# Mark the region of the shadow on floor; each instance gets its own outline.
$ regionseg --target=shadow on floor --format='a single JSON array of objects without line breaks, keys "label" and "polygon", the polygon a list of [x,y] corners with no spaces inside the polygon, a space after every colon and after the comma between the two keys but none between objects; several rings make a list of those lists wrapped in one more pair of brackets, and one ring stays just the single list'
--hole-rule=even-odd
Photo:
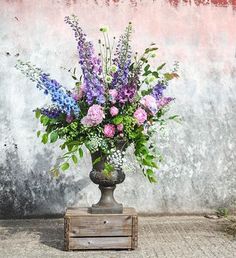
[{"label": "shadow on floor", "polygon": [[0,220],[0,241],[3,240],[13,241],[17,239],[24,241],[24,237],[28,242],[29,238],[31,242],[41,243],[51,248],[54,248],[59,250],[63,250],[64,246],[64,223],[63,219],[32,219],[22,220],[19,219],[15,220]]}]

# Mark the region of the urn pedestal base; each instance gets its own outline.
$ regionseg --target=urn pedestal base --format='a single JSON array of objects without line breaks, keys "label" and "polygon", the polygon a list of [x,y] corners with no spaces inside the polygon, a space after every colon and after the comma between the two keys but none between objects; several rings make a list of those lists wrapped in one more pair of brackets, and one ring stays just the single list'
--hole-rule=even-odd
[{"label": "urn pedestal base", "polygon": [[101,197],[98,203],[97,204],[93,204],[92,207],[89,208],[89,212],[93,214],[122,214],[123,212],[123,205],[119,203],[118,204],[114,198],[114,191],[116,187],[117,186],[101,186],[100,184],[99,188],[101,192]]},{"label": "urn pedestal base", "polygon": [[92,250],[113,249],[117,250],[124,249],[133,250],[137,248],[138,242],[138,216],[134,208],[124,208],[123,214],[93,214],[89,213],[89,208],[68,208],[65,215],[64,220],[64,243],[66,251],[75,250]]}]

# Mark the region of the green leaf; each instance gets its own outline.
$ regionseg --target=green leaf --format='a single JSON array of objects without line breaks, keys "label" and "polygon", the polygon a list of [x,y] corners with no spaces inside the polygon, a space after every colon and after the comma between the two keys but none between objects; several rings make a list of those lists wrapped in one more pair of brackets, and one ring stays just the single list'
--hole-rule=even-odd
[{"label": "green leaf", "polygon": [[119,115],[114,118],[112,119],[114,120],[112,120],[115,125],[117,125],[121,123],[122,123],[123,119],[123,117]]},{"label": "green leaf", "polygon": [[149,48],[145,49],[145,54],[158,50],[158,48],[156,47],[152,47],[154,48]]},{"label": "green leaf", "polygon": [[83,156],[83,152],[82,148],[79,148],[79,153],[81,159]]},{"label": "green leaf", "polygon": [[42,139],[42,143],[46,144],[48,141],[48,134],[46,132],[44,135],[43,133]]},{"label": "green leaf", "polygon": [[78,160],[76,156],[74,155],[72,155],[72,159],[75,165],[76,164],[78,163]]},{"label": "green leaf", "polygon": [[145,73],[146,72],[149,70],[150,66],[150,64],[147,64],[144,69]]},{"label": "green leaf", "polygon": [[39,137],[41,132],[40,130],[38,131],[37,132],[37,137]]},{"label": "green leaf", "polygon": [[157,71],[161,70],[166,64],[167,63],[163,63],[163,64],[158,67],[157,66]]},{"label": "green leaf", "polygon": [[147,63],[149,61],[145,58],[143,56],[140,60],[145,63]]},{"label": "green leaf", "polygon": [[101,157],[96,158],[93,162],[92,165],[94,165],[101,161]]},{"label": "green leaf", "polygon": [[50,119],[46,116],[42,115],[40,118],[40,122],[45,126],[49,123]]},{"label": "green leaf", "polygon": [[177,78],[180,76],[176,73],[165,73],[164,76],[167,81],[170,80],[175,79],[173,78]]},{"label": "green leaf", "polygon": [[51,133],[50,136],[50,142],[52,143],[56,142],[58,138],[58,135],[55,131]]},{"label": "green leaf", "polygon": [[38,119],[39,118],[41,114],[39,109],[36,109],[35,113],[35,117]]},{"label": "green leaf", "polygon": [[68,164],[70,163],[66,162],[61,165],[61,169],[64,171],[68,169],[70,165]]},{"label": "green leaf", "polygon": [[154,174],[153,170],[149,169],[148,170],[147,168],[146,173],[148,176],[153,176]]},{"label": "green leaf", "polygon": [[81,83],[82,82],[77,82],[75,83],[76,87],[80,87]]},{"label": "green leaf", "polygon": [[158,72],[154,71],[153,73],[152,71],[152,75],[156,78],[159,78],[159,76]]},{"label": "green leaf", "polygon": [[144,71],[146,72],[141,75],[143,76],[147,76],[153,72],[150,71]]},{"label": "green leaf", "polygon": [[154,176],[148,176],[148,179],[150,183],[156,183],[157,181],[156,177]]}]

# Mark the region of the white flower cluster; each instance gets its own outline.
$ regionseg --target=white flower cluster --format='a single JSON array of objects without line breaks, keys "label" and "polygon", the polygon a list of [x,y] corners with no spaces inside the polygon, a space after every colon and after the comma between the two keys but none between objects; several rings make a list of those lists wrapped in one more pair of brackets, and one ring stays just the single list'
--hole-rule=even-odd
[{"label": "white flower cluster", "polygon": [[90,140],[86,143],[86,147],[88,148],[91,153],[93,153],[99,150],[100,149],[105,151],[105,153],[108,149],[108,146],[106,141],[102,138],[98,136],[94,133],[91,133]]},{"label": "white flower cluster", "polygon": [[110,165],[111,164],[115,169],[120,169],[122,167],[124,160],[124,152],[123,152],[119,150],[117,150],[113,151],[108,157],[108,161]]}]

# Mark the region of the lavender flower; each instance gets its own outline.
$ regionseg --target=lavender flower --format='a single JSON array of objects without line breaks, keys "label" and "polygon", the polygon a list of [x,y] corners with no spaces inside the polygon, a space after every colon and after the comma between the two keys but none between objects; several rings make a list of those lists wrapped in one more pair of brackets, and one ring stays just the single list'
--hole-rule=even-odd
[{"label": "lavender flower", "polygon": [[166,88],[166,85],[164,83],[160,82],[158,82],[154,87],[151,95],[157,100],[158,100],[163,96],[163,92]]},{"label": "lavender flower", "polygon": [[77,48],[79,56],[79,63],[81,67],[84,77],[84,95],[85,93],[87,103],[90,105],[94,102],[101,104],[105,103],[104,90],[104,86],[101,78],[100,77],[102,72],[102,68],[101,61],[96,55],[95,57],[93,44],[89,41],[86,41],[86,34],[84,34],[82,28],[79,26],[77,17],[73,15],[70,17],[65,17],[65,22],[70,25],[74,32],[76,40],[78,43]]},{"label": "lavender flower", "polygon": [[55,104],[60,111],[69,115],[72,113],[77,117],[80,111],[76,101],[70,96],[71,94],[55,80],[50,79],[48,74],[43,73],[41,69],[37,68],[29,63],[25,63],[21,61],[20,60],[16,66],[19,70],[33,81],[37,82],[37,87],[42,90],[44,90],[45,95],[49,94],[51,95],[51,99]]}]

